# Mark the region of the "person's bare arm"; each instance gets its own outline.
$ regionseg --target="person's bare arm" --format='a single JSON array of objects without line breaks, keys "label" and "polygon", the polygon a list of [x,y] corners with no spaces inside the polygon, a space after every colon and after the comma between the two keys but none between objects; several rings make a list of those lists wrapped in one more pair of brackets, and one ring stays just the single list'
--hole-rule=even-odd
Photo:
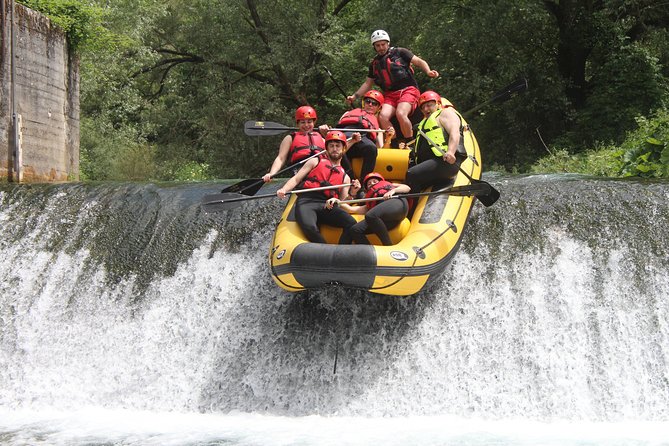
[{"label": "person's bare arm", "polygon": [[286,135],[280,144],[279,151],[277,156],[274,160],[269,172],[262,177],[263,181],[267,182],[271,181],[272,177],[278,172],[285,163],[288,157],[290,146],[292,143],[292,135]]},{"label": "person's bare arm", "polygon": [[418,56],[414,55],[415,56],[411,59],[411,63],[426,73],[429,77],[434,78],[438,77],[439,73],[435,70],[432,70],[427,62]]},{"label": "person's bare arm", "polygon": [[447,108],[440,114],[438,119],[441,126],[442,126],[449,136],[448,145],[448,150],[443,156],[443,160],[451,164],[455,163],[455,155],[457,148],[460,143],[460,119],[456,113],[451,108]]},{"label": "person's bare arm", "polygon": [[373,87],[374,83],[374,79],[368,77],[362,85],[358,89],[354,94],[347,97],[346,100],[349,104],[353,104],[354,101],[358,99]]},{"label": "person's bare arm", "polygon": [[291,178],[277,191],[277,195],[279,198],[283,198],[299,184],[308,174],[312,170],[317,166],[319,162],[319,158],[314,158],[307,161],[297,173]]}]

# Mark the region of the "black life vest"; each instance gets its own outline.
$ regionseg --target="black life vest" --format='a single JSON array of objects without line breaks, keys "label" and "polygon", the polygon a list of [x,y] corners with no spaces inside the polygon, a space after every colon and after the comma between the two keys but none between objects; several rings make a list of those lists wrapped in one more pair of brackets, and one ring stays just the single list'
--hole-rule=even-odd
[{"label": "black life vest", "polygon": [[375,83],[381,87],[385,91],[397,90],[393,87],[400,82],[413,77],[414,71],[410,63],[408,63],[402,58],[398,49],[392,46],[384,56],[376,56],[372,61],[372,70],[374,77]]}]

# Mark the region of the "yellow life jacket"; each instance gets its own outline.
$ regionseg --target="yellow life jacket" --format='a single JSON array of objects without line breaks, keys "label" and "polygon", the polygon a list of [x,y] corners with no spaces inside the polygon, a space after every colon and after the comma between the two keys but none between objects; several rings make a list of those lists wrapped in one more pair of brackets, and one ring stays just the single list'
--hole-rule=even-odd
[{"label": "yellow life jacket", "polygon": [[441,152],[419,134],[417,136],[415,146],[415,152],[417,155],[421,144],[427,144],[430,148],[433,154],[438,157],[442,157],[444,153],[448,151],[448,133],[439,125],[438,118],[444,109],[451,107],[453,109],[460,119],[462,132],[462,126],[463,118],[461,115],[448,100],[442,98],[442,108],[435,111],[431,115],[424,119],[418,124],[418,128],[424,132],[443,152]]}]

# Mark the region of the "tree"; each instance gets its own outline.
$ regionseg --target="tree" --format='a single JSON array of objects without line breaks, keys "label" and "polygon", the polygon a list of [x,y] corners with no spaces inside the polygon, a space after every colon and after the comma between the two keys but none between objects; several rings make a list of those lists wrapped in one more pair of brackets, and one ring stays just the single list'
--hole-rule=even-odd
[{"label": "tree", "polygon": [[[661,106],[667,97],[666,80],[669,73],[668,3],[634,0],[569,1],[501,0],[449,0],[443,3],[366,1],[260,2],[256,0],[98,1],[110,36],[101,44],[82,53],[82,114],[88,136],[82,134],[82,148],[90,151],[90,162],[110,153],[119,157],[152,155],[156,175],[171,179],[184,164],[220,177],[260,174],[275,155],[279,138],[247,138],[241,124],[251,118],[290,123],[294,108],[307,102],[317,108],[321,123],[333,124],[345,109],[344,98],[322,67],[327,66],[347,94],[353,92],[365,78],[373,52],[368,38],[373,29],[388,30],[394,45],[410,48],[443,74],[438,80],[416,73],[420,88],[437,90],[463,111],[488,99],[490,94],[519,76],[528,77],[531,90],[521,98],[487,108],[469,119],[483,147],[486,165],[501,164],[508,168],[528,165],[545,153],[544,143],[580,150],[595,140],[617,140],[634,124],[634,117]],[[100,142],[134,146],[133,150],[94,148]]]}]

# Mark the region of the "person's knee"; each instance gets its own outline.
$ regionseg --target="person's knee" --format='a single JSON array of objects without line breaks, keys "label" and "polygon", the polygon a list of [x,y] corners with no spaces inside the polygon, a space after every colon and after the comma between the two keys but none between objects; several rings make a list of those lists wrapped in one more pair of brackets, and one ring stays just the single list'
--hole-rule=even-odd
[{"label": "person's knee", "polygon": [[300,225],[302,230],[310,239],[313,235],[317,234],[321,234],[320,233],[318,226],[314,224],[308,223],[310,224],[304,224],[304,223]]},{"label": "person's knee", "polygon": [[358,244],[370,244],[365,234],[366,232],[366,225],[362,224],[362,222],[355,225],[349,229],[348,233],[352,239],[354,241]]},{"label": "person's knee", "polygon": [[383,222],[381,218],[375,215],[366,215],[365,217],[365,221],[366,221],[368,226],[371,227],[377,227],[380,225],[378,224],[383,224]]},{"label": "person's knee", "polygon": [[395,109],[393,108],[383,108],[379,114],[379,119],[383,121],[388,121],[392,118],[395,113]]},{"label": "person's knee", "polygon": [[370,141],[370,143],[365,146],[363,152],[363,157],[367,157],[376,159],[377,153],[378,155],[378,150],[375,144]]},{"label": "person's knee", "polygon": [[363,222],[358,222],[350,227],[348,230],[351,234],[361,234],[365,232],[365,225],[361,223]]},{"label": "person's knee", "polygon": [[410,187],[412,192],[416,191],[415,190],[419,185],[419,177],[417,174],[415,169],[409,169],[406,176],[405,183],[406,184]]}]

